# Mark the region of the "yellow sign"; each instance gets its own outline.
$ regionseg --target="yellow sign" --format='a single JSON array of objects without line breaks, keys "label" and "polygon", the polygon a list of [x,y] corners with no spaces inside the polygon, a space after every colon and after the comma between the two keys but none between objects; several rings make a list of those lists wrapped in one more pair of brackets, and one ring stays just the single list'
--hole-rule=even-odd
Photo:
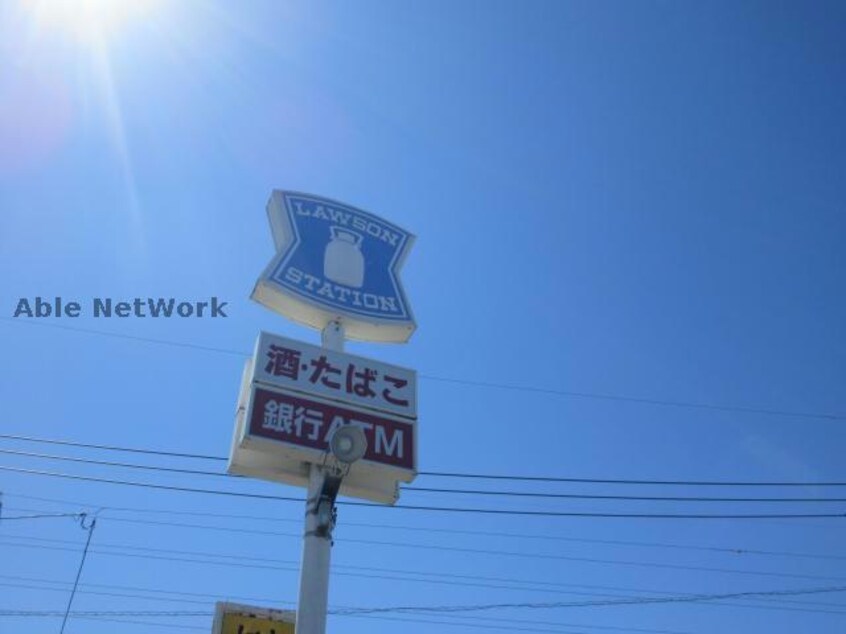
[{"label": "yellow sign", "polygon": [[221,634],[295,634],[295,624],[291,622],[234,613],[224,613]]}]

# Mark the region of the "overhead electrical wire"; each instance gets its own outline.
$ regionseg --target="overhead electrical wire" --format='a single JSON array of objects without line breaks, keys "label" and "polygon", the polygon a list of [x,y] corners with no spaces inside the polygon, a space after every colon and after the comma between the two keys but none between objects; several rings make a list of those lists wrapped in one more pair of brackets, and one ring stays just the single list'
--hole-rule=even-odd
[{"label": "overhead electrical wire", "polygon": [[[450,615],[449,618],[462,621],[504,623],[533,626],[574,627],[581,629],[592,629],[608,631],[618,631],[651,634],[689,634],[678,630],[655,629],[630,626],[625,627],[590,624],[581,624],[497,617],[487,617],[456,615]],[[192,596],[203,596],[204,600],[196,599],[154,598],[149,596],[129,593],[117,593],[88,590],[79,592],[95,596],[102,596],[151,600],[158,602],[169,602],[207,605],[209,601],[218,599],[220,595],[188,593]],[[248,601],[270,607],[285,606],[281,609],[289,609],[295,605],[293,602],[281,602],[276,599],[262,599],[238,597],[227,594],[228,600]],[[14,587],[25,589],[65,592],[65,588],[57,588],[43,585],[39,586],[20,584],[16,586],[0,582],[0,587]],[[26,581],[32,581],[56,585],[62,582],[0,575],[0,578],[10,578]],[[523,630],[521,627],[518,631],[554,632],[564,634],[564,630]],[[337,616],[367,618],[367,615],[350,614],[341,614]],[[141,591],[162,593],[162,591],[142,588],[133,588]],[[103,584],[88,584],[92,587],[110,587]],[[372,615],[371,619],[379,618]],[[453,625],[462,625],[461,622]]]},{"label": "overhead electrical wire", "polygon": [[[485,577],[476,575],[458,575],[446,573],[422,573],[405,569],[401,571],[389,569],[354,566],[339,566],[343,569],[394,572],[404,572],[412,574],[424,574],[437,577],[502,581],[511,581],[524,584],[531,583],[556,586],[562,588],[582,588],[606,591],[602,593],[595,592],[579,592],[572,590],[563,590],[553,591],[522,586],[509,586],[466,583],[470,587],[484,587],[519,590],[523,591],[527,590],[594,597],[630,597],[635,595],[619,593],[646,593],[666,595],[676,594],[677,592],[658,591],[653,589],[627,588],[562,583],[552,584],[542,582]],[[108,584],[90,584],[81,584],[85,587],[138,591],[155,594],[166,594],[164,598],[152,597],[134,594],[88,591],[89,594],[120,597],[153,599],[166,602],[205,604],[209,598],[216,598],[216,595],[165,590]],[[0,582],[0,586],[23,587],[20,581],[70,585],[66,582],[0,574],[0,578],[15,580],[15,585]],[[236,596],[226,593],[230,600],[243,601],[265,605],[279,603],[277,599]],[[826,608],[846,608],[842,605],[822,602],[792,601],[781,599],[781,603],[786,602],[802,606],[816,606]],[[728,606],[755,609],[773,609],[769,606],[729,603]],[[412,577],[401,580],[408,582],[438,584],[437,579],[417,579]],[[809,611],[846,615],[846,611],[818,610]],[[174,595],[193,597],[205,597],[202,601],[195,599],[175,599]],[[121,553],[109,553],[120,557]],[[622,629],[613,627],[600,629]],[[758,599],[764,602],[768,599]]]},{"label": "overhead electrical wire", "polygon": [[[717,487],[721,486],[744,487],[846,487],[846,481],[823,481],[811,482],[789,481],[730,481],[633,479],[579,478],[548,476],[534,476],[428,471],[419,471],[417,475],[437,477],[545,482],[600,484],[643,485],[686,486],[700,486]],[[59,439],[43,438],[17,434],[0,434],[0,439],[46,444],[70,446],[80,448],[150,455],[173,458],[182,458],[221,461],[228,461],[226,457],[222,456],[184,452],[175,452],[142,448],[88,443]]]},{"label": "overhead electrical wire", "polygon": [[[648,592],[660,594],[673,594],[652,589],[646,590],[637,588],[615,587],[541,581],[528,579],[423,571],[406,568],[398,569],[370,566],[350,566],[338,565],[339,570],[351,570],[360,572],[338,573],[342,576],[360,576],[371,578],[443,585],[505,589],[561,594],[596,596],[597,592],[587,593],[564,589],[567,588],[586,588],[617,592]],[[114,544],[104,544],[100,547],[119,552],[99,552],[106,555],[160,559],[166,561],[183,561],[187,563],[203,563],[224,565],[228,562],[179,558],[174,560],[173,555],[190,555],[194,557],[210,557],[233,560],[242,568],[241,561],[253,561],[265,564],[253,567],[296,572],[299,561],[270,559],[265,556],[256,557],[240,554],[226,554],[142,547]],[[684,567],[699,571],[797,578],[797,574],[721,569]],[[76,544],[72,541],[9,535],[14,539],[37,542],[38,545],[19,544],[24,547],[53,549],[51,546],[39,546],[43,543]],[[643,565],[649,567],[662,566],[653,562],[632,562],[616,560],[591,560],[586,563],[614,565]],[[819,581],[842,580],[842,577],[800,576],[803,579],[808,578]],[[277,536],[298,537],[294,534],[276,533],[265,533],[239,530],[238,533],[263,534]],[[416,544],[389,544],[367,541],[372,544],[404,546],[418,548]],[[499,555],[499,551],[485,551],[480,554]],[[364,575],[360,571],[389,574]],[[827,607],[846,607],[830,604],[815,604]],[[137,551],[144,554],[128,553],[124,551]],[[543,555],[536,555],[540,559],[549,559]],[[145,524],[146,522],[139,520],[132,523]],[[190,529],[203,527],[189,525]],[[795,602],[805,605],[809,602]],[[121,521],[111,517],[111,521]],[[533,552],[526,555],[532,558]],[[627,596],[616,594],[611,596]]]},{"label": "overhead electrical wire", "polygon": [[[90,611],[70,612],[70,617],[76,620],[81,620],[125,624],[141,625],[149,627],[162,628],[187,631],[202,630],[208,632],[208,627],[195,626],[182,624],[183,625],[176,625],[168,623],[141,621],[123,618],[109,618],[105,616],[99,616],[87,613]],[[60,618],[63,616],[56,610],[0,610],[0,618]],[[202,616],[208,618],[209,613],[205,612]],[[148,616],[154,617],[157,615],[149,615]],[[177,615],[170,615],[173,617],[179,616]],[[195,617],[201,615],[192,615]],[[180,615],[184,617],[187,615]]]},{"label": "overhead electrical wire", "polygon": [[[456,612],[470,612],[520,608],[525,609],[545,609],[587,607],[606,607],[640,605],[664,603],[687,603],[739,598],[796,596],[813,594],[846,592],[846,586],[836,586],[805,589],[752,591],[670,596],[664,597],[640,597],[610,600],[571,602],[536,602],[426,606],[395,606],[337,609],[330,611],[332,615],[357,615],[389,613],[419,614],[424,613],[450,614]],[[209,616],[207,611],[116,611],[80,611],[78,614],[92,616]],[[0,610],[0,616],[54,616],[59,612],[47,610]]]},{"label": "overhead electrical wire", "polygon": [[[463,535],[477,537],[492,537],[551,542],[582,543],[645,548],[652,548],[729,554],[735,556],[753,555],[820,560],[846,560],[846,555],[840,555],[768,550],[743,547],[726,547],[658,542],[601,539],[532,533],[522,533],[495,531],[459,529],[348,521],[344,520],[344,527],[375,528],[423,533]],[[243,520],[245,516],[228,513],[219,513],[143,507],[108,506],[108,514],[116,512],[230,519]],[[42,497],[7,493],[6,497],[17,498],[83,508],[103,508],[108,505],[101,502],[96,504]],[[276,517],[258,516],[250,514],[250,522],[262,521],[302,525],[300,520]],[[37,512],[33,509],[14,508],[22,512]],[[113,521],[121,519],[112,517]]]},{"label": "overhead electrical wire", "polygon": [[[128,598],[143,598],[176,603],[207,603],[207,601],[190,600],[169,598],[162,599],[123,593],[87,591],[88,594]],[[374,579],[426,583],[430,585],[438,585],[437,581],[406,579],[399,577],[385,577],[370,575],[349,575],[372,580]],[[489,586],[482,584],[464,584],[465,587],[474,587],[525,590],[535,590],[524,588],[510,588],[506,586]],[[162,559],[157,557],[146,557],[116,553],[101,552],[100,554],[115,556],[120,556],[150,559]],[[563,591],[554,593],[559,595],[570,594],[596,597],[597,593],[576,592],[572,591],[568,592]],[[298,568],[276,568],[249,566],[251,568],[281,570],[296,572]],[[190,563],[221,565],[226,566],[224,562],[208,562],[196,560]],[[265,605],[269,602],[273,603],[276,600],[262,600],[261,604]],[[46,550],[70,550],[62,548],[46,548]],[[11,587],[26,587],[18,583]],[[446,585],[459,586],[462,584],[450,583]],[[236,598],[226,594],[231,601]],[[0,586],[12,585],[0,583]],[[175,561],[183,562],[182,558]],[[846,615],[845,610],[842,614]]]},{"label": "overhead electrical wire", "polygon": [[601,607],[637,605],[664,603],[683,603],[742,598],[779,597],[826,593],[835,593],[846,592],[846,586],[835,586],[808,589],[732,592],[709,594],[681,595],[666,597],[647,597],[594,601],[572,602],[551,602],[537,603],[533,602],[463,605],[421,606],[395,606],[366,609],[356,609],[356,614],[371,614],[387,612],[409,612],[414,613],[429,612],[442,613],[483,611],[501,609],[543,609],[577,607]]},{"label": "overhead electrical wire", "polygon": [[[458,575],[447,573],[423,573],[411,570],[396,570],[373,567],[349,566],[338,566],[343,569],[427,575],[433,578],[423,578],[345,573],[338,576],[356,576],[372,579],[439,585],[501,589],[594,597],[601,596],[629,597],[634,595],[619,592],[631,593],[676,594],[671,592],[630,588],[624,588],[562,583],[557,584],[515,579],[506,579],[473,575]],[[171,561],[175,561],[167,557],[149,556],[117,552],[107,552],[103,551],[96,554],[124,557]],[[825,608],[846,608],[839,604],[803,601],[786,601],[801,606],[817,606]],[[155,590],[109,584],[88,584],[89,587],[99,587],[115,589],[141,590],[147,592],[162,592]],[[582,592],[573,590],[527,587],[525,584],[535,584],[565,588],[578,588],[593,589],[593,592]],[[180,558],[175,560],[186,563],[205,564],[227,566],[226,562],[200,560],[184,560]],[[276,600],[232,596],[227,594],[229,599],[255,602],[266,604]],[[524,584],[520,586],[496,584],[475,583],[466,579],[502,581]],[[743,608],[773,610],[771,606],[731,603],[726,605]],[[74,551],[70,548],[20,544],[26,548],[68,551]],[[297,572],[296,566],[286,568],[275,566],[258,566],[246,565],[253,568],[279,570]],[[88,592],[108,596],[136,598],[151,598],[132,594]],[[819,610],[815,608],[808,611],[846,615],[846,610],[834,611],[829,609]],[[44,581],[6,575],[0,577],[26,581]],[[201,601],[190,601],[167,598],[163,601],[172,602],[205,603]],[[439,580],[440,578],[450,579],[455,578],[466,580],[462,583]],[[212,596],[192,593],[176,593],[191,596]],[[19,582],[15,587],[22,587]],[[602,594],[595,590],[603,590]],[[258,558],[246,558],[252,560]]]},{"label": "overhead electrical wire", "polygon": [[[238,562],[236,556],[226,557],[234,561],[224,561],[204,559],[192,559],[145,553],[113,552],[106,550],[91,550],[94,554],[119,557],[217,566],[233,568],[268,570],[279,570],[295,573],[299,570],[298,566],[283,567],[276,565]],[[676,596],[679,592],[661,592],[653,590],[633,589],[620,589],[580,584],[563,584],[598,590],[612,590],[600,592],[563,591],[558,593],[594,597],[602,597],[603,602],[610,597],[614,600],[619,599],[628,600],[640,598],[636,595],[619,593],[624,592],[668,596]],[[799,605],[821,605],[819,604],[781,599],[778,605],[765,605],[742,603],[727,603],[713,604],[749,609],[768,610],[846,615],[846,611],[803,607],[787,607],[780,604],[787,602]],[[444,582],[390,575],[377,575],[337,571],[336,576],[422,583],[430,583],[458,586],[474,587],[480,584]],[[17,544],[18,547],[52,551],[77,552],[75,549],[61,546],[50,546],[38,544]],[[31,541],[58,542],[63,540],[51,540],[32,538],[26,538]],[[515,590],[534,590],[536,589],[514,587]],[[821,604],[827,607],[839,607],[834,604]],[[765,601],[765,597],[752,600]],[[356,568],[354,565],[347,568]]]},{"label": "overhead electrical wire", "polygon": [[[601,625],[495,617],[465,616],[466,615],[443,615],[453,621],[440,621],[436,623],[458,627],[533,632],[556,634],[579,634],[570,630],[557,629],[561,627],[571,627],[609,631],[638,632],[648,634],[689,634],[678,630],[643,628],[631,626],[623,627]],[[192,596],[204,596],[205,600],[176,599],[172,598],[154,598],[143,595],[81,590],[78,592],[90,595],[140,599],[167,602],[207,604],[209,599],[217,599],[218,595],[176,592],[167,592],[167,594],[184,594]],[[433,623],[429,620],[406,618],[401,619],[374,615],[341,612],[349,607],[330,608],[330,613],[343,618],[361,618],[369,620],[385,620],[418,623]],[[11,610],[6,614],[0,613],[0,618],[58,618],[58,611],[44,610]],[[70,613],[74,618],[86,620],[97,620],[158,626],[163,624],[104,618],[92,615],[112,611],[95,611],[90,610]],[[294,605],[289,602],[280,602],[276,600],[226,596],[232,600],[247,600],[265,605]],[[0,586],[63,592],[67,590],[47,586],[17,585],[0,583]],[[169,615],[176,617],[209,617],[209,611],[193,614],[189,610],[180,611],[170,610]],[[54,584],[67,585],[63,582],[0,575],[0,577]],[[145,615],[165,616],[165,610],[158,611],[143,611]],[[162,593],[159,589],[130,588],[145,592]],[[490,623],[515,624],[519,627],[499,627]],[[172,626],[176,629],[208,629],[186,626]],[[102,584],[87,584],[91,587],[115,587]],[[531,626],[552,626],[556,629],[539,629]],[[140,612],[137,610],[124,610],[120,612]]]},{"label": "overhead electrical wire", "polygon": [[[348,538],[344,537],[344,542],[409,549],[459,553],[490,557],[531,559],[547,561],[563,561],[592,564],[689,571],[723,574],[823,581],[846,581],[846,577],[840,576],[802,574],[757,570],[687,565],[661,562],[620,559],[609,559],[546,553],[446,546],[409,542]],[[265,556],[253,557],[238,553],[227,553],[223,554],[203,551],[175,550],[119,544],[104,543],[97,545],[100,549],[104,548],[171,555],[188,555],[200,557],[214,557],[242,561],[273,562],[277,564],[297,566],[299,562],[292,560],[274,560]],[[236,529],[224,527],[211,527],[207,525],[162,523],[154,522],[152,524],[244,534],[299,538],[300,534]],[[5,535],[12,538],[42,543],[75,544],[72,540],[39,538],[21,535]],[[381,572],[404,572],[375,568]],[[526,581],[508,580],[519,583],[532,583]],[[362,570],[366,568],[356,565],[355,569]]]},{"label": "overhead electrical wire", "polygon": [[[594,392],[570,390],[495,382],[472,380],[419,373],[421,379],[480,388],[524,392],[558,396],[632,403],[666,407],[706,410],[783,417],[805,418],[823,420],[846,420],[846,415],[816,412],[793,411],[770,408],[739,406],[677,400],[659,399]],[[10,323],[53,328],[86,334],[90,334],[145,343],[190,349],[246,358],[252,354],[245,351],[198,344],[146,337],[85,328],[67,326],[62,324],[47,323],[16,318],[0,317],[0,320]]]},{"label": "overhead electrical wire", "polygon": [[[146,593],[141,594],[105,592],[90,590],[79,591],[91,595],[152,600],[162,602],[206,605],[208,601],[217,599],[221,594],[200,593],[110,584],[90,584],[80,584],[85,588],[97,588],[125,590]],[[587,629],[612,630],[631,632],[641,632],[649,634],[687,634],[676,630],[671,630],[635,627],[630,625],[623,627],[606,625],[541,621],[523,619],[453,615],[449,618],[491,621],[497,623],[512,623],[524,625],[542,625],[560,627],[574,627]],[[67,587],[69,583],[64,581],[0,574],[0,578],[16,581],[17,585],[0,583],[0,586],[65,592],[64,588],[54,588],[47,586],[30,586],[21,584],[20,581]],[[290,607],[296,604],[266,597],[236,596],[225,593],[229,600],[242,601],[274,607]],[[726,605],[734,607],[768,609],[767,606],[740,604],[712,603],[712,605]],[[837,604],[819,604],[798,601],[793,603],[808,605],[836,606]],[[329,610],[343,610],[352,607],[336,605]],[[824,613],[843,614],[841,612],[821,610],[815,612]],[[661,593],[640,590],[640,592],[673,595],[678,593]],[[160,597],[149,597],[150,594],[165,595]],[[194,598],[174,598],[178,596]]]},{"label": "overhead electrical wire", "polygon": [[87,527],[84,525],[85,519],[85,515],[81,521],[83,529],[87,531],[87,536],[81,559],[64,614],[59,634],[63,634],[69,617],[74,599],[77,592],[80,579],[87,556],[89,552],[91,542],[97,519],[95,516]]},{"label": "overhead electrical wire", "polygon": [[[545,493],[468,489],[438,488],[411,486],[403,486],[401,490],[415,492],[527,498],[542,499],[564,499],[667,502],[724,503],[845,503],[846,498],[797,498],[783,497],[773,498],[678,496],[653,496],[579,494],[567,493]],[[189,475],[225,477],[243,479],[242,476],[229,474],[221,471],[209,471],[99,460],[69,456],[4,449],[0,449],[0,454],[12,455],[59,461],[65,461],[86,464]]]},{"label": "overhead electrical wire", "polygon": [[[367,566],[346,566],[340,565],[340,569],[369,572],[389,573],[389,577],[383,574],[374,575],[351,572],[337,574],[341,576],[361,576],[367,578],[372,578],[431,584],[505,589],[562,594],[596,596],[597,592],[587,593],[563,589],[572,587],[631,592],[641,592],[662,593],[655,590],[648,590],[579,584],[548,582],[533,580],[437,572],[420,571],[406,568],[401,569]],[[227,562],[178,558],[174,558],[173,554],[230,559],[238,562],[247,561],[256,561],[265,564],[253,567],[287,570],[296,573],[298,561],[269,559],[265,556],[256,557],[240,554],[226,554],[142,547],[116,544],[101,544],[101,548],[108,549],[99,553],[107,555],[159,559],[165,561],[183,561],[187,563],[205,563],[225,566]],[[693,569],[698,571],[792,578],[809,578],[815,580],[842,580],[842,577],[811,576],[748,570],[704,568],[687,566],[681,569]],[[608,560],[586,560],[582,558],[568,558],[590,563],[655,567],[662,567],[666,564],[651,562],[632,562],[618,559]],[[292,534],[222,528],[231,532],[277,536],[298,537]],[[76,543],[66,540],[57,540],[11,535],[12,538],[45,543],[55,543],[72,544]],[[410,548],[425,548],[428,546],[409,543],[395,543],[375,542],[371,540],[359,540],[370,544],[385,545],[406,546]],[[159,522],[146,522],[142,520],[125,520],[110,518],[109,521],[127,521],[131,523],[161,525]],[[813,603],[795,601],[801,605],[820,605],[826,607],[846,607],[837,604]],[[480,551],[473,549],[473,553],[500,555],[502,551]],[[221,528],[193,525],[175,525],[187,528]],[[524,553],[528,557],[550,558],[542,554]],[[18,544],[25,547],[53,549],[47,546]],[[142,552],[144,554],[126,553],[125,550]],[[523,553],[504,553],[508,555],[523,556]],[[461,580],[460,584],[447,579]],[[160,556],[148,553],[163,553]],[[757,607],[734,604],[743,607]],[[520,585],[502,585],[515,583]],[[478,583],[481,581],[495,583]],[[174,525],[165,523],[168,527]]]},{"label": "overhead electrical wire", "polygon": [[220,461],[225,461],[228,459],[221,456],[182,452],[175,452],[142,448],[124,447],[92,443],[86,443],[62,439],[53,439],[6,433],[0,434],[0,439],[22,441],[36,443],[69,446],[81,448],[151,455],[168,457],[198,459]]},{"label": "overhead electrical wire", "polygon": [[[132,586],[110,583],[80,583],[78,593],[83,594],[88,594],[113,597],[147,599],[165,603],[201,604],[208,605],[209,600],[219,599],[220,594],[201,593],[167,589]],[[26,583],[38,583],[43,585],[36,587],[32,586],[33,589],[51,589],[43,584],[50,586],[60,586],[56,590],[64,592],[70,589],[71,583],[65,580],[52,579],[15,575],[0,574],[0,578],[15,582],[14,584],[0,582],[3,587],[14,587],[27,588]],[[225,594],[229,600],[267,605],[297,605],[293,602],[286,602],[280,601],[276,598],[233,595],[227,592]],[[91,589],[98,588],[104,590],[113,590],[130,591],[118,593]]]},{"label": "overhead electrical wire", "polygon": [[0,522],[6,521],[21,520],[46,519],[51,518],[68,518],[79,519],[85,514],[79,513],[74,514],[70,513],[65,513],[61,514],[37,514],[21,516],[4,516],[0,515]]},{"label": "overhead electrical wire", "polygon": [[447,472],[432,472],[420,471],[418,475],[437,477],[467,479],[500,480],[531,482],[628,485],[691,486],[718,487],[726,486],[735,487],[841,487],[846,486],[846,481],[819,481],[815,482],[787,481],[747,481],[725,480],[679,480],[657,479],[626,479],[561,477],[553,476],[531,476],[508,474],[494,474]]},{"label": "overhead electrical wire", "polygon": [[[432,506],[401,504],[391,506],[382,504],[363,502],[344,501],[337,504],[348,506],[451,513],[538,517],[598,518],[643,519],[723,519],[744,520],[775,519],[839,519],[846,518],[846,513],[804,513],[798,514],[780,513],[729,514],[661,513],[617,513],[517,510],[478,508]],[[189,493],[258,499],[273,501],[302,502],[302,498],[296,498],[243,492],[227,491],[129,481],[6,466],[0,464],[0,470],[24,474],[84,481]]]}]

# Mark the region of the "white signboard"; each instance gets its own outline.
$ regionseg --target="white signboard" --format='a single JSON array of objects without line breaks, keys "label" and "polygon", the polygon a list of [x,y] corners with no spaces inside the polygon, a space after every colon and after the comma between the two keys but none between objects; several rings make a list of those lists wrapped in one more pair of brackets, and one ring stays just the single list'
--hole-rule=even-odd
[{"label": "white signboard", "polygon": [[341,352],[334,351],[268,333],[262,332],[258,339],[254,356],[255,362],[254,381],[272,388],[280,388],[344,403],[355,409],[363,408],[390,413],[413,419],[417,417],[416,386],[416,371]]},{"label": "white signboard", "polygon": [[242,380],[228,472],[301,486],[307,486],[309,464],[325,464],[329,458],[329,443],[334,433],[343,426],[352,425],[361,428],[367,441],[367,451],[362,459],[352,464],[341,485],[340,494],[385,503],[394,503],[398,497],[398,481],[409,482],[416,476],[417,454],[416,388],[415,373],[410,370],[268,334],[261,333],[254,356],[246,365]]}]

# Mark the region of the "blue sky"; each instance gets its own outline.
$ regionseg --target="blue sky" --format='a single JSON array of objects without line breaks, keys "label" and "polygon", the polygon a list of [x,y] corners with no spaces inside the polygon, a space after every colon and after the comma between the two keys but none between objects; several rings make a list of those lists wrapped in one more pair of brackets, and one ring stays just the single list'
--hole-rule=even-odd
[{"label": "blue sky", "polygon": [[[290,322],[247,299],[255,281],[274,253],[264,207],[272,188],[286,188],[331,197],[380,215],[418,236],[401,275],[420,328],[406,346],[350,343],[349,351],[414,368],[420,373],[419,469],[608,479],[842,482],[844,446],[846,166],[844,6],[825,2],[426,2],[159,2],[110,23],[95,11],[94,27],[49,18],[49,3],[6,2],[0,9],[0,294],[2,434],[224,456],[228,450],[241,367],[260,329],[315,343],[319,334]],[[329,604],[361,607],[593,601],[623,596],[797,590],[845,585],[841,520],[678,520],[494,516],[341,506]],[[4,516],[105,509],[94,535],[74,609],[110,611],[211,610],[215,600],[242,596],[280,605],[296,600],[301,505],[76,481],[0,471]],[[843,592],[786,598],[650,605],[504,609],[477,613],[330,617],[329,631],[472,631],[479,628],[556,632],[840,632],[846,608]],[[0,523],[0,610],[63,610],[86,534],[66,518]],[[709,503],[510,498],[406,491],[399,504],[604,513],[844,513],[844,503]],[[230,304],[227,319],[41,319],[11,319],[19,298],[39,295],[90,304],[92,297],[220,298]],[[666,487],[472,481],[420,476],[416,486],[573,494],[750,497],[844,497],[844,488]],[[142,471],[0,453],[0,465],[167,485],[293,496],[303,492],[281,485]],[[0,449],[220,471],[221,462],[126,455],[1,439]],[[159,625],[122,624],[126,632],[209,630],[211,617],[116,617]],[[107,632],[115,624],[73,618],[66,632]],[[34,618],[0,617],[2,631],[32,627]],[[140,589],[202,594],[171,603]],[[38,619],[38,629],[58,627],[59,620]]]}]

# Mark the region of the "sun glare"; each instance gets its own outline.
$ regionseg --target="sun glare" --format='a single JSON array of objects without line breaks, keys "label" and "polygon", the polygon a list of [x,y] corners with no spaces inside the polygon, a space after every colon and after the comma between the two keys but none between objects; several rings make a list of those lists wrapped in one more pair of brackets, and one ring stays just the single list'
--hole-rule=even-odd
[{"label": "sun glare", "polygon": [[30,0],[29,3],[39,27],[51,30],[59,30],[74,37],[80,44],[89,45],[103,39],[108,39],[119,33],[122,28],[132,21],[144,18],[155,4],[155,0]]},{"label": "sun glare", "polygon": [[[38,59],[39,53],[49,57],[57,51],[68,57],[65,76],[75,83],[75,87],[84,102],[97,108],[96,122],[107,132],[118,164],[123,173],[127,204],[128,218],[139,245],[143,245],[143,224],[139,205],[129,141],[126,130],[117,79],[113,70],[112,52],[122,41],[126,41],[133,27],[146,23],[155,27],[155,21],[161,17],[160,6],[162,0],[19,0],[19,5],[25,9],[28,19],[24,59]],[[137,46],[128,50],[139,51]]]}]

